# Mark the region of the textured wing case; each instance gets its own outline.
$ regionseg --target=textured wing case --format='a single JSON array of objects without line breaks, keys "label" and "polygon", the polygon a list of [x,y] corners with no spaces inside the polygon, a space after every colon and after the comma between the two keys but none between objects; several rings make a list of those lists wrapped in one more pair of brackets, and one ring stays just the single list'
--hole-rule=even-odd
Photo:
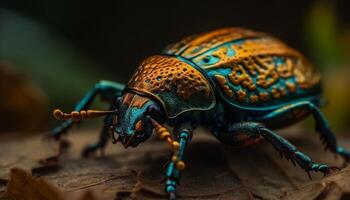
[{"label": "textured wing case", "polygon": [[310,97],[314,97],[320,94],[320,74],[302,55],[279,40],[266,34],[240,28],[227,28],[210,32],[187,38],[174,45],[171,45],[163,51],[168,54],[174,54],[187,59],[203,69],[211,79],[220,95],[228,102],[234,105],[250,109],[267,109],[272,106],[277,106],[294,100],[298,100]]},{"label": "textured wing case", "polygon": [[215,106],[215,96],[214,91],[206,78],[197,70],[189,64],[173,56],[154,55],[148,58],[142,62],[128,84],[128,88],[137,92],[144,93],[152,96],[163,104],[166,113],[168,117],[172,118],[184,112],[192,110],[209,110]]}]

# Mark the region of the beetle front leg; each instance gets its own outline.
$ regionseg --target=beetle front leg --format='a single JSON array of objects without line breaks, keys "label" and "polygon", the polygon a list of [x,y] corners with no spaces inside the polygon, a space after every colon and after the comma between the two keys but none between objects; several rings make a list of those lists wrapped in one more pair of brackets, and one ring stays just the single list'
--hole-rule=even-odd
[{"label": "beetle front leg", "polygon": [[[104,122],[99,138],[100,139],[96,142],[88,145],[82,150],[81,155],[83,157],[88,157],[93,154],[98,150],[100,150],[103,157],[104,153],[104,150],[110,137],[110,133],[111,129],[110,126],[112,125],[113,121],[113,117],[112,115],[108,115],[104,118]],[[112,109],[113,106],[112,105],[110,109]]]},{"label": "beetle front leg", "polygon": [[[98,94],[105,100],[112,102],[114,97],[121,96],[122,91],[124,87],[124,85],[118,83],[107,81],[100,81],[99,83],[95,84],[95,86],[88,92],[85,95],[77,104],[74,109],[74,111],[80,111],[88,108],[89,106]],[[57,127],[52,130],[50,136],[48,136],[58,140],[62,134],[67,132],[71,128],[73,124],[73,120],[67,120]]]},{"label": "beetle front leg", "polygon": [[182,123],[175,127],[176,139],[179,143],[179,149],[173,153],[173,155],[167,167],[165,175],[165,190],[169,195],[169,199],[174,200],[176,199],[176,187],[180,180],[181,172],[185,168],[184,155],[185,150],[189,143],[192,137],[192,135],[194,128],[194,124],[192,123]]},{"label": "beetle front leg", "polygon": [[166,192],[169,194],[169,199],[175,199],[175,196],[176,186],[180,179],[180,175],[181,171],[185,168],[185,165],[183,161],[185,148],[186,148],[190,139],[191,135],[187,130],[184,130],[180,132],[179,141],[180,146],[178,152],[177,150],[177,154],[172,157],[170,162],[167,168],[165,175],[166,178],[165,187]]}]

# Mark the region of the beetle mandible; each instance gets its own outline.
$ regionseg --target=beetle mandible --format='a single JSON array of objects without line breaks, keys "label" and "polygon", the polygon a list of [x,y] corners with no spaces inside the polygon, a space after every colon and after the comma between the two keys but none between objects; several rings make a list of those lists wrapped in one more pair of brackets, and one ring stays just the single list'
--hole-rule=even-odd
[{"label": "beetle mandible", "polygon": [[[322,104],[321,93],[321,80],[320,73],[297,51],[269,34],[242,28],[225,28],[191,36],[169,46],[160,54],[146,58],[139,66],[130,80],[125,86],[116,82],[102,81],[94,86],[77,105],[72,113],[64,113],[58,109],[54,111],[55,118],[67,120],[52,131],[52,137],[59,139],[62,133],[67,132],[74,122],[89,118],[105,116],[105,124],[98,142],[88,146],[81,152],[85,156],[105,147],[109,136],[109,126],[112,130],[112,137],[115,142],[120,142],[126,147],[135,147],[149,138],[153,131],[162,139],[168,142],[172,149],[172,157],[167,167],[166,174],[165,189],[171,199],[175,199],[175,193],[181,170],[185,169],[184,153],[191,140],[194,129],[199,126],[203,126],[209,129],[216,138],[223,143],[235,146],[253,145],[263,139],[267,140],[281,155],[295,163],[307,172],[310,177],[310,171],[321,172],[327,175],[333,168],[325,164],[318,164],[273,130],[282,128],[295,124],[311,114],[315,121],[316,129],[325,143],[326,148],[350,161],[350,153],[342,147],[338,146],[336,138],[319,108]],[[86,110],[97,94],[113,103],[109,111]],[[174,128],[173,134],[168,131],[162,124],[168,124]]]}]

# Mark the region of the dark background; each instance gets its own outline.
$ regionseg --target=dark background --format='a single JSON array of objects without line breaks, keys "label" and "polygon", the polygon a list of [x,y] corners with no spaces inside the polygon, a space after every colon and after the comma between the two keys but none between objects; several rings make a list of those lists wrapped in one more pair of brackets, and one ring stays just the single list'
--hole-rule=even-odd
[{"label": "dark background", "polygon": [[[216,0],[212,1],[191,1],[187,0],[165,1],[130,1],[125,0],[109,1],[34,0],[29,1],[2,0],[2,7],[10,9],[35,19],[47,25],[48,29],[58,33],[82,52],[92,59],[100,66],[119,74],[122,81],[126,81],[129,76],[141,59],[158,52],[168,44],[191,34],[221,27],[234,26],[240,26],[272,33],[306,54],[310,54],[304,42],[304,20],[314,1],[297,0],[289,1],[272,0],[266,1],[257,0],[233,1]],[[339,0],[334,3],[338,14],[338,18],[341,24],[350,24],[350,2],[346,0]]]},{"label": "dark background", "polygon": [[[304,54],[322,71],[325,88],[325,97],[331,104],[324,110],[334,127],[342,129],[350,122],[350,105],[346,102],[350,97],[349,88],[350,78],[350,0],[294,0],[290,1],[272,0],[236,0],[192,1],[188,0],[166,1],[129,1],[123,0],[107,1],[39,0],[0,0],[0,87],[0,120],[17,129],[19,119],[28,120],[28,126],[43,128],[43,120],[52,119],[51,112],[53,108],[61,108],[70,111],[76,102],[99,80],[106,79],[126,83],[138,64],[146,57],[159,52],[167,45],[189,35],[213,29],[231,26],[248,28],[273,34]],[[104,105],[97,103],[93,108]],[[38,119],[35,123],[29,119]],[[0,124],[0,132],[4,128]]]}]

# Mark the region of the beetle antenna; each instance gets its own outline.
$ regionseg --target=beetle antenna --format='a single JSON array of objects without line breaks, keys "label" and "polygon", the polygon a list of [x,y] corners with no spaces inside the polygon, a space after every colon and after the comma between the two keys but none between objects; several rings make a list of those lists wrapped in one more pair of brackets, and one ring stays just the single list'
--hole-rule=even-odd
[{"label": "beetle antenna", "polygon": [[111,111],[90,110],[73,111],[70,113],[65,113],[60,110],[60,109],[56,109],[53,111],[53,115],[55,119],[60,120],[68,120],[70,119],[76,122],[83,121],[81,120],[88,119],[92,119],[107,115],[112,114],[116,112],[115,110]]},{"label": "beetle antenna", "polygon": [[152,123],[154,126],[155,132],[159,137],[162,140],[166,141],[175,153],[179,148],[179,143],[173,139],[172,138],[170,133],[168,129],[160,124],[150,117],[150,119]]},{"label": "beetle antenna", "polygon": [[175,141],[173,140],[169,131],[167,128],[161,125],[153,119],[150,116],[150,119],[154,127],[155,132],[159,137],[160,139],[166,141],[171,147],[175,146],[172,144],[177,141]]},{"label": "beetle antenna", "polygon": [[178,153],[180,146],[180,144],[172,138],[170,133],[168,129],[160,124],[150,117],[150,119],[152,123],[154,126],[155,131],[161,140],[163,140],[167,142],[171,148],[173,152],[173,155],[171,160],[175,163],[175,166],[179,163],[185,164],[184,163],[183,161],[178,159]]}]

